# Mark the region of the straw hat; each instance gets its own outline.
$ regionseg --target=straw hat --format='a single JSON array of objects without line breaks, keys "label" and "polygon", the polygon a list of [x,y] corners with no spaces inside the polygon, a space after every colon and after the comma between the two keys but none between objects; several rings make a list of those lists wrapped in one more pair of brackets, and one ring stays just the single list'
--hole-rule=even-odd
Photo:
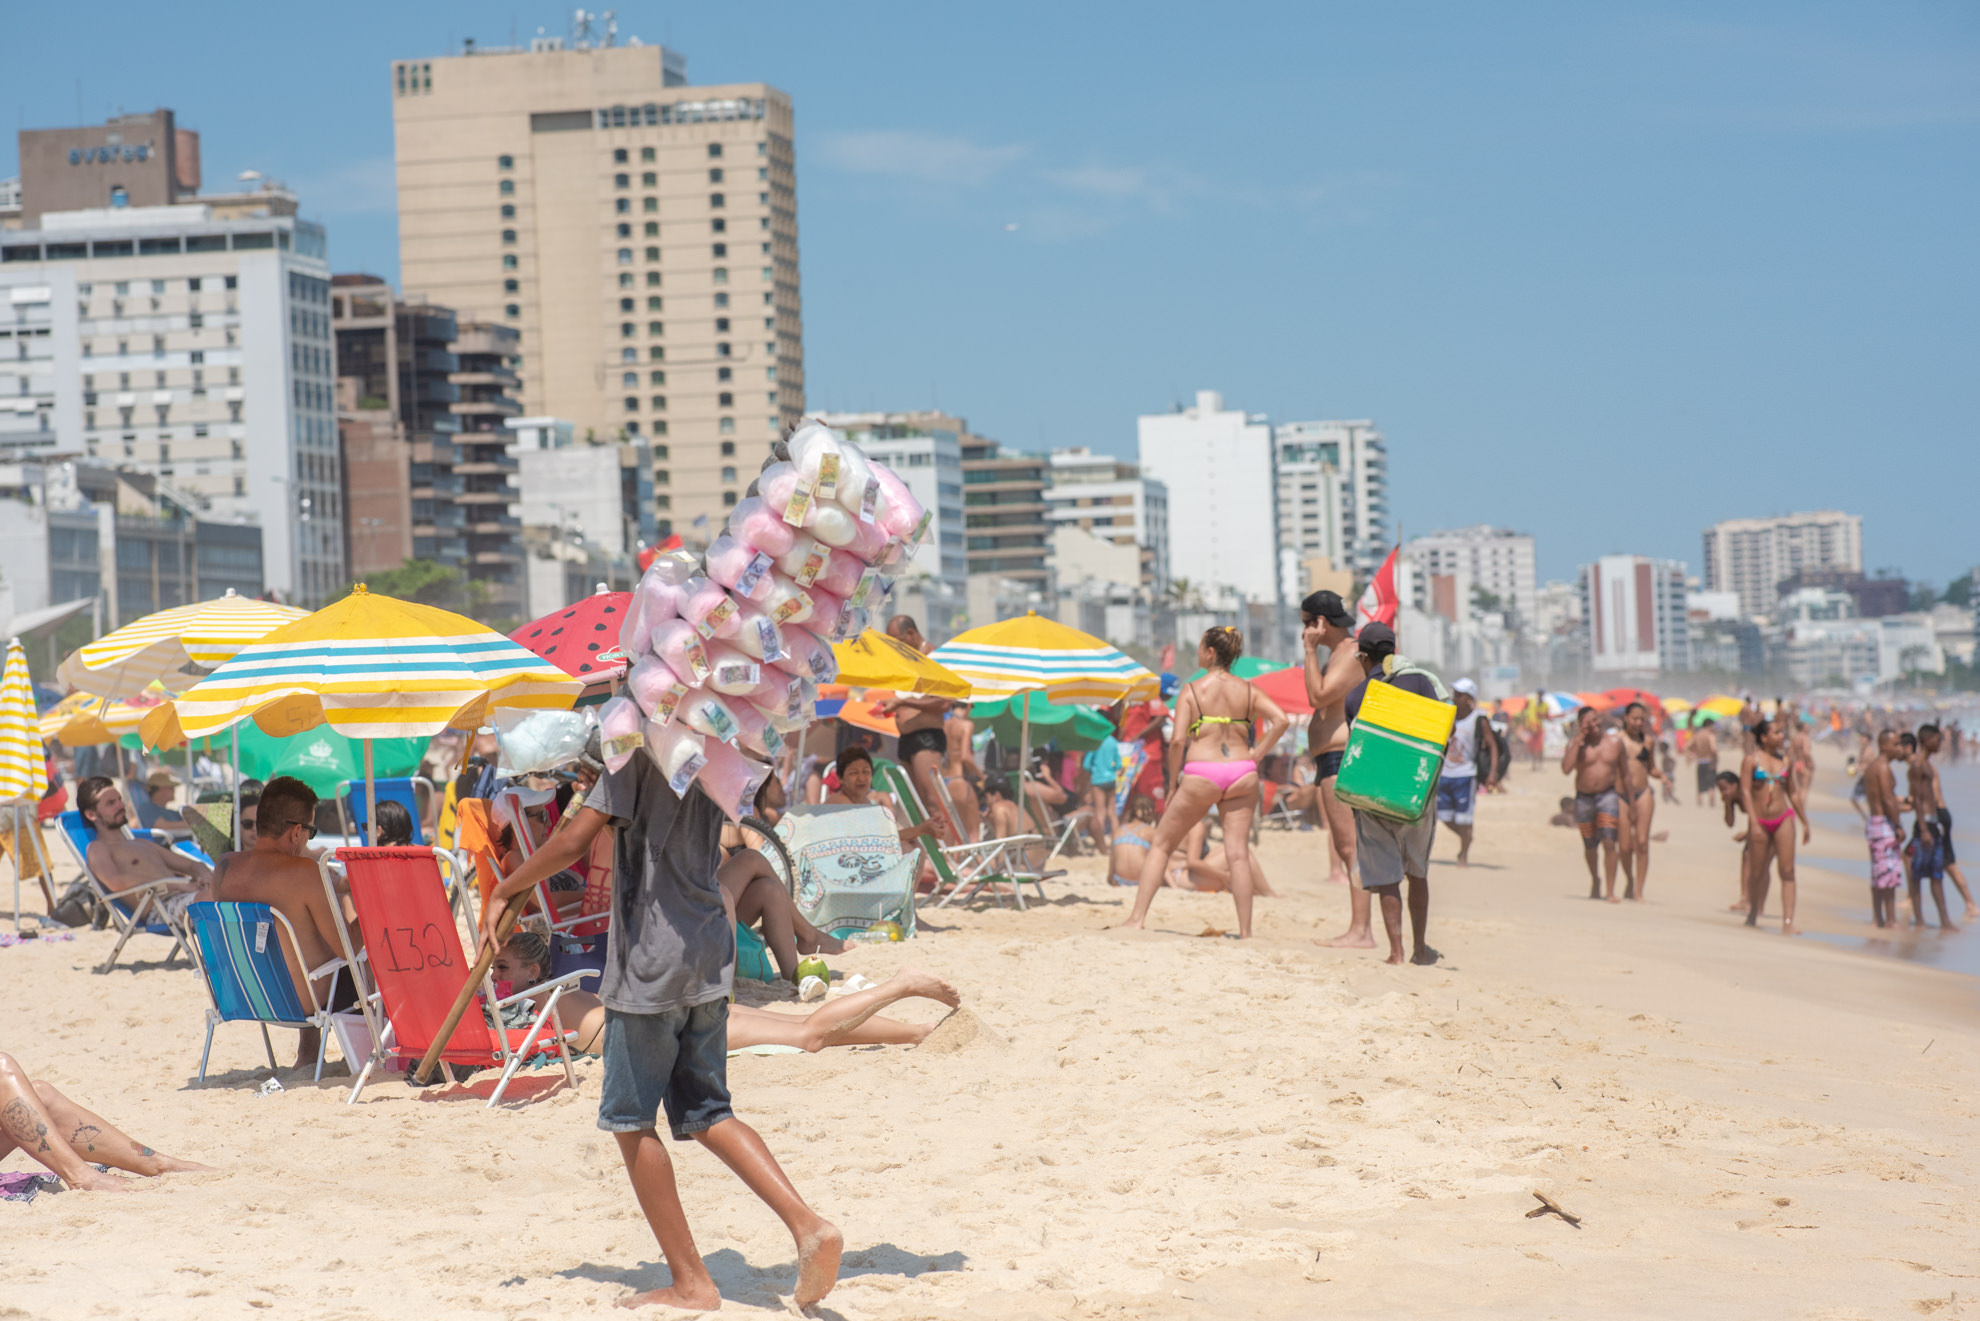
[{"label": "straw hat", "polygon": [[178,781],[171,771],[161,767],[150,772],[144,782],[147,792],[154,791],[161,788],[177,788]]}]

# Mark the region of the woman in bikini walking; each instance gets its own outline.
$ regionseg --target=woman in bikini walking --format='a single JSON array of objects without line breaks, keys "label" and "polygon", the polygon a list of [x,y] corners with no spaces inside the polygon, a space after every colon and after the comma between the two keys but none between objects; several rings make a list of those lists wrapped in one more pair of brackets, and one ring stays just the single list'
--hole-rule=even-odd
[{"label": "woman in bikini walking", "polygon": [[1214,805],[1219,812],[1241,939],[1250,937],[1254,886],[1248,851],[1250,823],[1259,791],[1256,757],[1274,747],[1288,726],[1287,717],[1275,703],[1229,671],[1242,654],[1242,636],[1235,628],[1215,627],[1204,633],[1197,658],[1206,675],[1184,687],[1174,714],[1175,735],[1169,740],[1166,806],[1142,865],[1133,910],[1123,926],[1141,929],[1173,850]]},{"label": "woman in bikini walking", "polygon": [[1777,868],[1781,884],[1783,915],[1782,934],[1800,934],[1794,924],[1796,895],[1794,821],[1798,819],[1804,845],[1811,836],[1803,798],[1786,755],[1789,731],[1779,720],[1762,720],[1753,730],[1755,748],[1744,757],[1741,770],[1741,798],[1749,819],[1749,905],[1746,925],[1757,927],[1771,883],[1770,864]]}]

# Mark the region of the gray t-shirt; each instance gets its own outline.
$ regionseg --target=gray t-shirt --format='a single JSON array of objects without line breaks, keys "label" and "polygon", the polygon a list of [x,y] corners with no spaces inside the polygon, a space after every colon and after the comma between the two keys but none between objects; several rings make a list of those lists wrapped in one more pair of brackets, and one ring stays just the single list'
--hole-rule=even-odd
[{"label": "gray t-shirt", "polygon": [[600,993],[605,1006],[618,1012],[651,1014],[726,999],[731,988],[737,946],[716,875],[724,813],[695,786],[684,797],[676,795],[649,756],[637,751],[618,772],[602,775],[584,805],[612,817],[616,829],[614,911]]}]

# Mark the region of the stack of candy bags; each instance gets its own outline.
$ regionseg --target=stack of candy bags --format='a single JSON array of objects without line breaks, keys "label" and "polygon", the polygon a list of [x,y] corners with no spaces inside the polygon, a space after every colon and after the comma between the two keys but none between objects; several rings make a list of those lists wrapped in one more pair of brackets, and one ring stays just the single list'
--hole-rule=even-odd
[{"label": "stack of candy bags", "polygon": [[808,422],[779,446],[720,534],[701,556],[681,550],[657,556],[638,584],[619,641],[631,664],[626,687],[600,713],[601,743],[607,768],[616,771],[643,746],[678,794],[695,782],[734,819],[747,814],[785,735],[801,729],[812,720],[818,685],[833,682],[838,668],[830,643],[858,637],[893,586],[885,571],[899,567],[924,538],[931,518],[895,473],[825,426]]}]

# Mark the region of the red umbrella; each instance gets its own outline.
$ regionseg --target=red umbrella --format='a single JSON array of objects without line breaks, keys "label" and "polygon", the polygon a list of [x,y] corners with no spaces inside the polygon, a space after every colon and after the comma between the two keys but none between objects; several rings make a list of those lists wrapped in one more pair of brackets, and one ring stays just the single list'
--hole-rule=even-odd
[{"label": "red umbrella", "polygon": [[1310,715],[1314,709],[1308,699],[1305,684],[1305,672],[1303,666],[1294,666],[1262,675],[1252,681],[1257,690],[1269,697],[1288,715]]},{"label": "red umbrella", "polygon": [[599,591],[575,604],[523,625],[509,635],[512,640],[577,678],[603,680],[623,672],[629,663],[619,648],[620,631],[631,599],[631,592]]},{"label": "red umbrella", "polygon": [[1625,707],[1632,702],[1640,702],[1653,711],[1660,712],[1664,708],[1660,698],[1654,694],[1638,688],[1618,687],[1607,691],[1601,695],[1616,707]]}]

